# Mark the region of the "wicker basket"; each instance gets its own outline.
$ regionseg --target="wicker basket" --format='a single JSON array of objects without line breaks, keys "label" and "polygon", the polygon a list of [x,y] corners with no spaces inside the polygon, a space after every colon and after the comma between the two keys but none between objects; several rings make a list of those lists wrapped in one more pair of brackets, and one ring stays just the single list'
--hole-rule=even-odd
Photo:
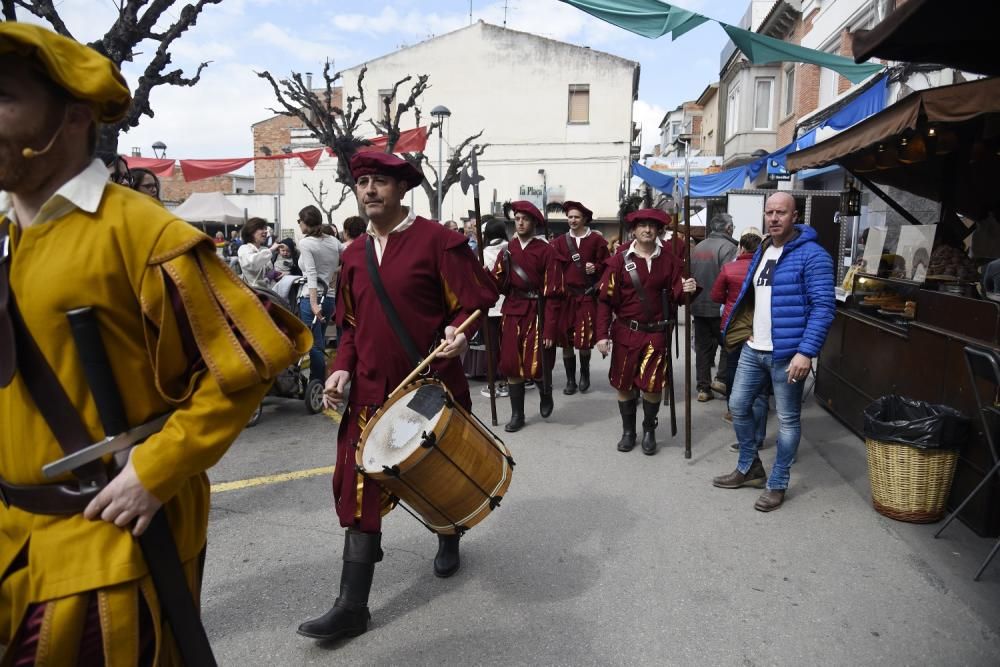
[{"label": "wicker basket", "polygon": [[868,465],[874,509],[879,513],[896,520],[915,523],[931,523],[939,520],[944,516],[946,503],[950,490],[959,453],[952,449],[921,449],[911,446],[866,439]]}]

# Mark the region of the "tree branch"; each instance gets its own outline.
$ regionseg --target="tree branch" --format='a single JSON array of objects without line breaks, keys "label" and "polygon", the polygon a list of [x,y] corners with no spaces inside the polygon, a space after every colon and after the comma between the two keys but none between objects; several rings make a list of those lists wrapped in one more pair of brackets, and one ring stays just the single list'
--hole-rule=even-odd
[{"label": "tree branch", "polygon": [[[27,10],[34,15],[49,22],[56,32],[67,37],[75,39],[63,21],[51,0],[14,0],[17,5]],[[5,17],[7,13],[7,4],[5,1],[4,9]]]}]

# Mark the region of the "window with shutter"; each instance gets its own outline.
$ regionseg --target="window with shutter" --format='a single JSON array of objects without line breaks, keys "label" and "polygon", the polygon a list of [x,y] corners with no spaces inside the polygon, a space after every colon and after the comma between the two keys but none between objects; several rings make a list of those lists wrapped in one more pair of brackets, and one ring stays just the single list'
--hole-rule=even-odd
[{"label": "window with shutter", "polygon": [[572,84],[569,86],[568,107],[568,124],[584,124],[589,123],[589,84]]}]

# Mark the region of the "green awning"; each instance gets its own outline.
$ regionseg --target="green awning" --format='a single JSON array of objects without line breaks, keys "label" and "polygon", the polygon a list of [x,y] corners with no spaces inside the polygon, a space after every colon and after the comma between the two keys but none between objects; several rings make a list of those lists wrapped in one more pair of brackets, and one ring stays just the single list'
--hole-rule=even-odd
[{"label": "green awning", "polygon": [[607,22],[644,37],[654,39],[669,33],[675,39],[706,22],[713,21],[721,25],[739,50],[754,64],[762,64],[774,62],[798,62],[815,65],[836,71],[853,83],[858,83],[885,68],[882,64],[856,63],[850,58],[803,47],[734,26],[658,0],[561,0],[564,2]]}]

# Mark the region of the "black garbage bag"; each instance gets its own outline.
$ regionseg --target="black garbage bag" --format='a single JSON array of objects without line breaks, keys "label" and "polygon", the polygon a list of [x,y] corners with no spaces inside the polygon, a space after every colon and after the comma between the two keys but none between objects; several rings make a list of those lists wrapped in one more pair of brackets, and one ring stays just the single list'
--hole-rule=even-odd
[{"label": "black garbage bag", "polygon": [[959,449],[969,438],[970,420],[961,413],[950,407],[915,400],[896,395],[886,395],[872,402],[864,411],[864,432],[866,437],[879,441],[903,444],[925,449],[938,448]]}]

